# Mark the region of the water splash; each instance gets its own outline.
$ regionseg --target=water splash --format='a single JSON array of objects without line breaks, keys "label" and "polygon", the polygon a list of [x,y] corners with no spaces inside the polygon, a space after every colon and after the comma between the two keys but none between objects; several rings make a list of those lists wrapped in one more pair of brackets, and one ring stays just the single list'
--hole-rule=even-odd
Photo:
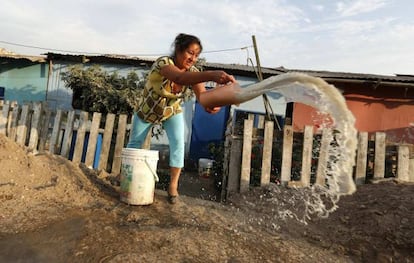
[{"label": "water splash", "polygon": [[300,73],[287,73],[269,78],[245,88],[233,87],[233,104],[242,103],[268,92],[279,92],[289,102],[299,102],[315,108],[323,115],[329,115],[329,127],[335,131],[331,138],[335,143],[330,143],[328,151],[328,163],[325,167],[326,181],[326,186],[314,185],[310,187],[290,190],[290,196],[286,194],[281,195],[280,188],[267,189],[267,198],[253,199],[257,208],[259,204],[268,207],[278,207],[272,216],[281,219],[293,218],[303,223],[309,219],[311,214],[315,214],[321,217],[325,217],[338,208],[337,203],[340,196],[354,193],[356,189],[353,179],[353,170],[357,146],[357,132],[355,128],[355,118],[349,110],[341,93],[332,85],[319,78]]}]

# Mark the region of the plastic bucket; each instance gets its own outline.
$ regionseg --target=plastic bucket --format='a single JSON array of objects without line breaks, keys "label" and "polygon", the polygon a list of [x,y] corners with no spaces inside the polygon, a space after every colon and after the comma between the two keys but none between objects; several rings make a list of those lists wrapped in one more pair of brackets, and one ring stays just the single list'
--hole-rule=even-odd
[{"label": "plastic bucket", "polygon": [[121,164],[120,187],[120,199],[124,202],[133,205],[145,205],[152,204],[154,200],[155,182],[158,182],[158,177],[156,173],[159,153],[156,151],[143,149],[127,148],[123,148],[121,155]]},{"label": "plastic bucket", "polygon": [[204,158],[200,158],[198,164],[198,168],[199,176],[204,178],[208,178],[211,176],[212,172],[213,164],[214,160]]}]

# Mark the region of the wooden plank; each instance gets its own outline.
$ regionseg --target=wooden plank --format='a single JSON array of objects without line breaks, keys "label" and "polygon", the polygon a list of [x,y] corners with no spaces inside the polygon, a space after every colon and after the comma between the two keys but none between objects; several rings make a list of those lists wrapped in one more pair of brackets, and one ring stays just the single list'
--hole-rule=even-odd
[{"label": "wooden plank", "polygon": [[244,119],[244,124],[243,145],[242,156],[240,184],[240,191],[241,193],[245,192],[249,190],[250,181],[251,163],[252,140],[253,126],[253,120],[249,119],[245,120]]},{"label": "wooden plank", "polygon": [[386,137],[385,133],[381,132],[376,132],[375,135],[375,151],[374,172],[374,177],[375,179],[379,179],[384,178],[385,172],[385,165],[386,145],[386,140],[385,142]]},{"label": "wooden plank", "polygon": [[17,102],[18,101],[12,101],[10,104],[10,109],[11,113],[9,113],[8,119],[8,123],[6,128],[7,130],[6,132],[9,138],[11,138],[14,142],[16,138],[16,136],[17,118],[20,111],[20,108]]},{"label": "wooden plank", "polygon": [[[45,151],[45,150],[47,146],[47,142],[49,135],[49,126],[52,113],[52,112],[49,108],[45,108],[43,112],[42,122],[41,127],[40,138],[38,147],[38,151],[41,152]],[[49,146],[47,147],[50,147],[50,143],[49,141]]]},{"label": "wooden plank", "polygon": [[65,127],[65,130],[63,138],[61,151],[60,155],[66,158],[70,157],[69,156],[69,153],[72,140],[74,123],[75,117],[75,112],[74,110],[70,110],[67,115],[67,119]]},{"label": "wooden plank", "polygon": [[365,184],[366,180],[368,153],[368,133],[366,132],[359,132],[358,139],[358,146],[357,153],[356,168],[355,183],[356,185],[360,185]]},{"label": "wooden plank", "polygon": [[301,180],[300,180],[303,186],[306,187],[310,185],[311,171],[312,154],[313,140],[313,126],[306,126],[305,125],[303,137],[304,136],[303,144],[302,159],[301,176]]},{"label": "wooden plank", "polygon": [[94,112],[92,120],[88,142],[88,145],[85,160],[85,165],[89,168],[93,168],[93,165],[96,151],[97,141],[99,133],[100,123],[102,115],[101,113],[95,112]]},{"label": "wooden plank", "polygon": [[327,166],[329,159],[329,149],[330,143],[332,140],[332,134],[330,129],[324,128],[322,131],[321,143],[319,151],[318,162],[316,174],[316,180],[315,184],[322,186],[326,186],[326,178]]},{"label": "wooden plank", "polygon": [[58,144],[58,140],[61,129],[62,115],[63,113],[61,109],[58,109],[55,116],[54,121],[52,132],[49,145],[49,152],[53,154],[57,153],[58,149],[59,151],[59,148],[60,140]]},{"label": "wooden plank", "polygon": [[289,181],[291,180],[291,168],[292,162],[293,134],[293,130],[292,126],[288,125],[284,126],[283,147],[282,157],[281,178],[281,184],[285,186],[287,186]]},{"label": "wooden plank", "polygon": [[10,136],[11,140],[16,141],[17,132],[17,128],[18,118],[20,110],[20,106],[18,105],[17,105],[13,107],[13,110],[11,115],[10,126]]},{"label": "wooden plank", "polygon": [[227,198],[232,194],[230,193],[238,192],[239,190],[240,185],[241,167],[242,153],[243,143],[241,139],[232,137],[231,139],[230,154],[229,167],[228,176],[227,189],[226,198]]},{"label": "wooden plank", "polygon": [[16,141],[18,145],[24,146],[26,142],[26,139],[28,127],[27,126],[30,112],[30,105],[28,104],[26,104],[22,106],[22,109],[20,117],[17,128]]},{"label": "wooden plank", "polygon": [[72,162],[77,163],[77,164],[81,162],[83,151],[85,140],[85,135],[88,123],[88,112],[82,111],[80,114],[80,120],[79,129],[77,129],[76,139],[72,160]]},{"label": "wooden plank", "polygon": [[41,120],[42,106],[43,106],[41,102],[35,102],[33,106],[33,112],[30,130],[30,135],[29,139],[28,148],[30,150],[37,150],[40,135],[41,127],[40,128]]},{"label": "wooden plank", "polygon": [[410,182],[414,182],[414,158],[410,158],[409,161],[409,170],[408,181]]},{"label": "wooden plank", "polygon": [[398,148],[398,163],[397,174],[397,178],[402,181],[409,182],[410,178],[409,177],[409,148],[408,146],[400,145]]},{"label": "wooden plank", "polygon": [[114,127],[115,115],[111,113],[108,113],[106,117],[105,126],[102,144],[102,149],[100,157],[98,169],[101,170],[107,170],[107,166],[109,155],[113,130]]},{"label": "wooden plank", "polygon": [[265,126],[265,116],[263,115],[258,115],[258,127],[259,129],[263,129]]},{"label": "wooden plank", "polygon": [[2,113],[0,116],[0,134],[3,134],[7,136],[7,126],[9,114],[10,107],[10,103],[7,103],[7,102],[3,104]]},{"label": "wooden plank", "polygon": [[271,165],[272,157],[273,140],[274,122],[272,121],[266,121],[264,125],[264,138],[262,164],[261,179],[260,184],[261,186],[265,186],[269,184],[270,182]]},{"label": "wooden plank", "polygon": [[120,116],[119,114],[119,119],[117,128],[116,133],[116,142],[114,152],[114,156],[111,171],[112,174],[119,174],[121,169],[121,160],[122,149],[124,148],[126,131],[127,121],[128,116],[125,114],[121,114]]}]

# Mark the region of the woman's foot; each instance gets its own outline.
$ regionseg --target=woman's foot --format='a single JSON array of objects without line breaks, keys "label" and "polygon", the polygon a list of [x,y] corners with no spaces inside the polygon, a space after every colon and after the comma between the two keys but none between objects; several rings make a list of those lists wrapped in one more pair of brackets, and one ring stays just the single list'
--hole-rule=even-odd
[{"label": "woman's foot", "polygon": [[170,195],[168,192],[168,202],[171,204],[176,204],[178,200],[178,195]]},{"label": "woman's foot", "polygon": [[179,195],[178,193],[177,186],[173,185],[169,185],[167,192],[168,196],[168,201],[170,204],[174,204],[177,203],[178,195]]}]

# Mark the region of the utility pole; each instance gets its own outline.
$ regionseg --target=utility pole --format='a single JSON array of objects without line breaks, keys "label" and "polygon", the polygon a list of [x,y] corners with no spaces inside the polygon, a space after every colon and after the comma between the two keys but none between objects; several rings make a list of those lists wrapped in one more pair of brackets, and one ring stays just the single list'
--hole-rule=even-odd
[{"label": "utility pole", "polygon": [[[268,98],[266,94],[264,94],[262,95],[263,99],[266,113],[266,118],[267,120],[271,120],[273,119],[277,126],[279,131],[281,130],[281,128],[278,122],[276,117],[275,117]],[[252,35],[252,38],[255,55],[257,68],[257,76],[259,81],[261,81],[263,80],[263,76],[259,57],[257,45],[255,35]]]}]

